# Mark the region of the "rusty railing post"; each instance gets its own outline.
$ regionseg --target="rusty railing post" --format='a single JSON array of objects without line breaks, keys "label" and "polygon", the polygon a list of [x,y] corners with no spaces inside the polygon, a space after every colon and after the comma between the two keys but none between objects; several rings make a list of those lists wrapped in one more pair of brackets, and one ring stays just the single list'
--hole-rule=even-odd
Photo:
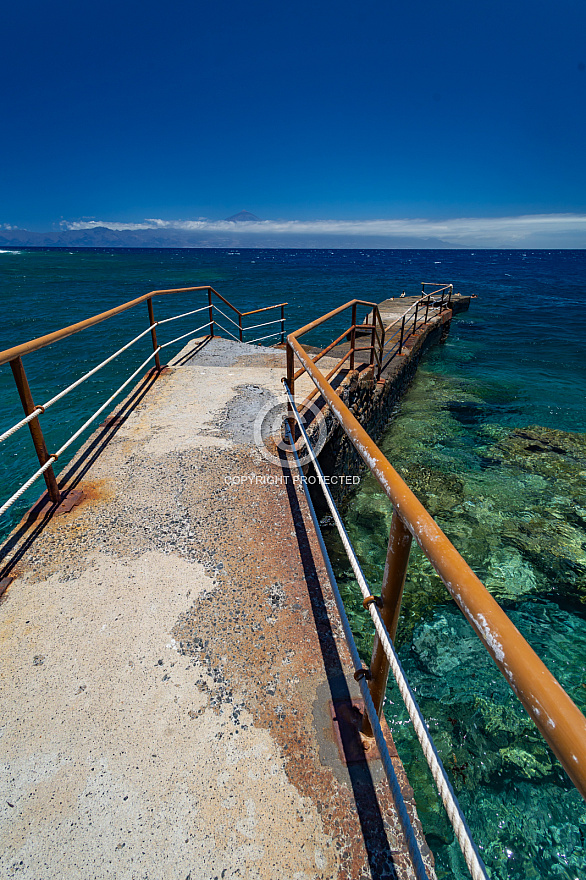
[{"label": "rusty railing post", "polygon": [[415,333],[416,332],[417,318],[418,313],[419,301],[416,304],[415,309],[414,318],[413,331],[411,332]]},{"label": "rusty railing post", "polygon": [[[290,394],[294,399],[294,352],[292,347],[289,342],[287,342],[286,349],[286,363],[287,375],[286,379]],[[288,417],[287,419],[293,443],[295,439],[295,430],[296,422],[294,412],[289,401],[287,405],[288,413]]]},{"label": "rusty railing post", "polygon": [[[386,331],[381,319],[382,328],[379,351],[380,357],[378,367],[377,382],[380,377],[382,372],[384,356],[384,352]],[[379,315],[380,318],[380,312]]]},{"label": "rusty railing post", "polygon": [[285,341],[285,306],[281,304],[281,337],[280,341],[283,345]]},{"label": "rusty railing post", "polygon": [[401,330],[400,337],[398,355],[402,354],[402,350],[404,338],[405,320],[405,315],[403,315],[401,326]]},{"label": "rusty railing post", "polygon": [[369,363],[372,367],[374,365],[375,353],[375,332],[376,328],[375,321],[375,311],[373,308],[372,317],[371,344],[370,357]]},{"label": "rusty railing post", "polygon": [[350,345],[350,370],[354,370],[355,360],[355,352],[356,328],[357,304],[354,302],[352,306],[352,323]]},{"label": "rusty railing post", "polygon": [[[29,385],[21,358],[18,357],[10,361],[11,368],[24,411],[27,416],[34,412],[35,407]],[[42,467],[50,458],[38,418],[31,420],[28,424],[39,462]],[[52,502],[58,503],[62,500],[52,465],[43,474],[47,488],[48,494]]]},{"label": "rusty railing post", "polygon": [[242,315],[239,311],[238,313],[239,321],[239,338],[242,343],[243,340],[243,334],[242,319]]},{"label": "rusty railing post", "polygon": [[208,298],[209,308],[210,336],[214,337],[214,326],[213,315],[212,292],[212,288],[208,286]]},{"label": "rusty railing post", "polygon": [[157,371],[161,371],[159,352],[157,352],[158,345],[157,340],[156,329],[155,324],[153,307],[152,302],[152,297],[147,300],[149,323],[151,327],[151,333],[153,348],[155,352],[155,364]]},{"label": "rusty railing post", "polygon": [[[391,639],[395,639],[412,538],[411,534],[395,510],[393,510],[380,602],[380,614]],[[369,689],[378,715],[380,717],[383,705],[389,670],[389,662],[376,634],[375,636],[370,671]],[[365,713],[361,731],[367,736],[373,736],[370,723]]]},{"label": "rusty railing post", "polygon": [[430,297],[428,296],[426,303],[425,322],[423,323],[427,324],[428,320],[428,315],[430,303]]}]

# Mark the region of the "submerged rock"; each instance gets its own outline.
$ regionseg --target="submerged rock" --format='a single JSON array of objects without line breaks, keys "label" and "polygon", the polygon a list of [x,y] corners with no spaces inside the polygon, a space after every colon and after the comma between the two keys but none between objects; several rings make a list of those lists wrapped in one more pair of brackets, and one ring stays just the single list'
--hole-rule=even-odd
[{"label": "submerged rock", "polygon": [[516,463],[521,467],[541,473],[545,476],[557,479],[566,476],[572,479],[580,472],[586,471],[586,435],[561,431],[540,426],[532,426],[514,430],[501,440],[495,448],[495,453],[501,453],[501,457],[509,463]]},{"label": "submerged rock", "polygon": [[514,746],[505,748],[499,750],[500,757],[508,768],[509,772],[527,779],[543,777],[550,775],[552,766],[552,762],[546,754],[545,760],[541,761],[533,754],[519,747]]},{"label": "submerged rock", "polygon": [[500,457],[501,466],[520,475],[537,477],[545,483],[534,502],[525,505],[522,511],[514,510],[515,504],[509,504],[510,517],[503,524],[503,539],[515,548],[532,567],[537,574],[535,592],[567,596],[586,601],[586,440],[586,436],[537,426],[524,429],[516,429],[500,440],[491,450],[492,455]]},{"label": "submerged rock", "polygon": [[539,587],[536,576],[532,567],[515,548],[506,548],[502,547],[493,552],[489,560],[487,574],[484,579],[484,584],[492,595],[498,600],[517,600],[528,595],[539,593]]}]

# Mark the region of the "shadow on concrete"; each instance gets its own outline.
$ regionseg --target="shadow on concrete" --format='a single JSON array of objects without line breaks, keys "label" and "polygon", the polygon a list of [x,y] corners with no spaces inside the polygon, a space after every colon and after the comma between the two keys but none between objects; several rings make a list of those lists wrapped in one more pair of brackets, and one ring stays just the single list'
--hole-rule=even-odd
[{"label": "shadow on concrete", "polygon": [[[304,519],[292,480],[286,479],[285,483],[301,560],[311,603],[312,611],[326,675],[332,701],[350,704],[352,700],[332,627]],[[372,878],[397,878],[393,857],[389,844],[371,772],[367,762],[353,763],[354,755],[350,754],[350,746],[342,739],[348,772]],[[286,455],[279,449],[279,455],[284,475],[290,475],[290,466]]]},{"label": "shadow on concrete", "polygon": [[173,367],[185,365],[187,363],[206,346],[211,342],[214,337],[210,336],[207,336],[196,344],[194,348],[187,352],[179,359],[174,359],[172,365]]}]

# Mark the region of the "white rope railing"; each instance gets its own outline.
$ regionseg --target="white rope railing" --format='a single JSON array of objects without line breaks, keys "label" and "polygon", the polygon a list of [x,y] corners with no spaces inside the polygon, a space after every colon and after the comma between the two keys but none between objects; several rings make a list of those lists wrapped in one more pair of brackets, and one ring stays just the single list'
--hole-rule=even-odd
[{"label": "white rope railing", "polygon": [[151,331],[156,325],[156,323],[149,327],[128,343],[113,354],[56,395],[43,405],[44,410],[46,410],[65,396],[70,392],[92,376]]},{"label": "white rope railing", "polygon": [[[213,318],[203,325],[158,346],[141,365],[132,374],[108,399],[69,439],[56,453],[52,454],[44,465],[40,468],[0,507],[0,515],[10,508],[33,484],[38,478],[44,474],[59,457],[127,386],[162,349],[189,337],[214,324]],[[24,426],[36,419],[48,409],[98,372],[158,326],[208,310],[210,304],[155,322],[107,358],[55,395],[42,405],[37,405],[33,411],[0,435],[0,443],[8,439]],[[215,304],[211,305],[235,326],[240,327]],[[234,339],[239,342],[237,337],[221,325],[216,325]],[[281,334],[278,332],[253,340],[257,342]],[[266,324],[282,323],[281,319]],[[248,329],[267,325],[261,324]]]},{"label": "white rope railing", "polygon": [[157,325],[154,323],[128,343],[64,389],[44,404],[36,407],[34,411],[0,436],[0,443],[9,437],[22,427],[42,413],[92,376],[151,331]]},{"label": "white rope railing", "polygon": [[220,328],[221,329],[235,340],[240,341],[237,337],[224,327],[219,322],[215,321],[215,326]]},{"label": "white rope railing", "polygon": [[209,320],[207,323],[197,328],[179,336],[172,340],[167,342],[160,346],[161,350],[162,349],[179,341],[193,335],[206,327],[210,327],[213,322]]},{"label": "white rope railing", "polygon": [[214,303],[213,304],[213,308],[215,309],[229,321],[235,326],[239,328],[240,330],[240,324],[234,321],[227,315]]},{"label": "white rope railing", "polygon": [[[31,421],[36,418],[108,364],[158,326],[206,310],[210,307],[206,305],[198,309],[155,322],[125,345],[61,391],[43,405],[37,405],[34,411],[9,429],[0,435],[0,443],[7,439]],[[160,348],[164,348],[211,325],[212,321],[209,322],[160,346]]]},{"label": "white rope railing", "polygon": [[20,498],[46,470],[48,470],[56,459],[56,455],[52,455],[43,466],[32,475],[0,508],[0,516]]},{"label": "white rope railing", "polygon": [[281,336],[283,332],[279,330],[279,331],[260,337],[253,340],[247,341],[247,344],[253,344],[260,341],[277,336]]},{"label": "white rope railing", "polygon": [[242,329],[245,331],[250,331],[250,330],[283,322],[283,319],[279,318],[278,319],[271,321],[249,326]]},{"label": "white rope railing", "polygon": [[209,305],[184,313],[164,319],[155,322],[155,326],[161,325],[166,323],[180,319],[203,311],[209,310]]},{"label": "white rope railing", "polygon": [[37,471],[0,508],[0,515],[2,515],[14,502],[18,500],[21,496],[59,457],[89,426],[133,379],[141,372],[148,363],[160,350],[160,346],[149,355],[149,356],[126,380],[90,418],[54,453],[50,455],[48,461]]},{"label": "white rope railing", "polygon": [[[368,608],[377,633],[411,720],[457,840],[473,880],[488,880],[485,869],[443,765],[434,744],[423,716],[416,702],[378,608],[374,602],[370,602]],[[364,599],[372,597],[372,593],[363,573],[312,446],[286,381],[282,380],[293,412],[306,445],[307,450],[318,475],[320,484],[362,594]]]},{"label": "white rope railing", "polygon": [[37,406],[34,411],[0,435],[0,443],[7,439],[28,423],[43,413],[44,409],[43,407]]},{"label": "white rope railing", "polygon": [[106,408],[118,395],[144,368],[155,356],[161,349],[159,345],[143,362],[108,399],[78,430],[66,443],[62,445],[55,455],[56,458],[61,455],[86,429]]},{"label": "white rope railing", "polygon": [[379,610],[372,601],[368,608],[383,650],[387,658],[406,708],[445,809],[470,873],[474,880],[486,880],[487,876],[449,780],[420,709],[414,698],[412,691],[387,630],[381,618]]}]

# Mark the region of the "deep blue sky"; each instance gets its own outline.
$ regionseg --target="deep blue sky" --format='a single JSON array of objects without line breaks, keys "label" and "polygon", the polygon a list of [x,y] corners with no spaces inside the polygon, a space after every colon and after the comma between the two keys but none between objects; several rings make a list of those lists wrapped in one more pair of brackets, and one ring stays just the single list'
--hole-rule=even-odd
[{"label": "deep blue sky", "polygon": [[265,219],[354,219],[410,217],[436,218],[586,211],[586,3],[582,0],[491,0],[490,4],[461,0],[384,0],[278,3],[265,0],[191,2],[24,0],[2,9],[2,110],[0,223],[47,230],[54,223],[88,218],[114,220],[223,218],[244,208]]}]

